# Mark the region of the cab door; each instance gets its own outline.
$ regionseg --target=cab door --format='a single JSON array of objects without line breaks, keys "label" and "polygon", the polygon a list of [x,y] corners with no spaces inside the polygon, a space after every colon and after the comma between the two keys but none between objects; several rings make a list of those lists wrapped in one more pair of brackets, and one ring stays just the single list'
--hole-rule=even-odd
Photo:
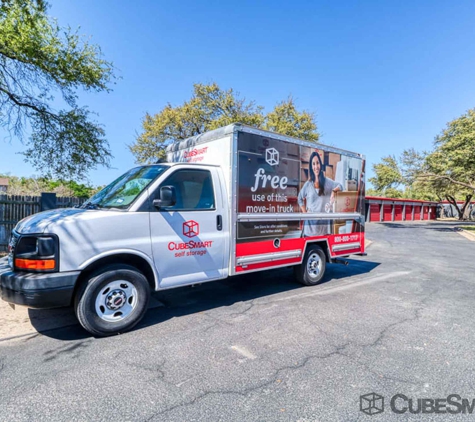
[{"label": "cab door", "polygon": [[150,198],[152,204],[154,199],[160,199],[160,188],[164,186],[172,187],[174,195],[174,205],[162,207],[153,207],[150,216],[150,226],[153,257],[158,273],[161,288],[197,283],[219,279],[227,277],[228,273],[227,257],[229,252],[229,236],[227,208],[224,203],[225,199],[223,181],[219,168],[181,167],[174,169],[155,191]]}]

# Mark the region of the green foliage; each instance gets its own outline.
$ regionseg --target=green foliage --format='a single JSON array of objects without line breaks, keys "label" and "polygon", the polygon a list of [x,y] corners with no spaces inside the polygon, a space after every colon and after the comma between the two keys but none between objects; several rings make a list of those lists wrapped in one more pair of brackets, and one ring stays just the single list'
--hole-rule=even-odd
[{"label": "green foliage", "polygon": [[433,174],[448,181],[469,189],[475,191],[475,109],[471,109],[459,118],[448,123],[446,128],[434,140],[435,149],[428,158],[428,162],[429,172]]},{"label": "green foliage", "polygon": [[442,180],[433,180],[423,176],[427,170],[427,153],[420,153],[412,149],[404,150],[399,158],[392,156],[383,157],[382,162],[373,165],[373,169],[375,176],[368,179],[374,187],[374,196],[378,196],[424,200],[439,200],[449,194],[453,194],[454,189],[453,185]]},{"label": "green foliage", "polygon": [[403,191],[399,189],[391,188],[381,190],[371,189],[371,188],[366,190],[366,196],[384,197],[389,198],[405,198],[407,197]]},{"label": "green foliage", "polygon": [[[41,0],[2,0],[0,8],[0,125],[13,135],[21,139],[29,147],[24,154],[27,160],[43,173],[60,177],[84,178],[87,171],[99,165],[108,165],[111,154],[102,127],[90,118],[90,112],[77,104],[77,90],[92,91],[108,91],[108,85],[113,77],[112,65],[101,58],[102,54],[98,46],[89,44],[84,38],[69,28],[62,28],[46,14],[48,4]],[[58,92],[68,109],[57,111],[52,106]],[[31,137],[26,141],[26,133],[31,133]]]},{"label": "green foliage", "polygon": [[57,194],[57,196],[72,197],[86,198],[90,197],[100,190],[99,186],[95,188],[89,185],[78,183],[74,181],[67,181],[50,179],[43,177],[20,177],[3,174],[0,174],[0,177],[7,178],[9,182],[7,194],[12,195],[25,195],[38,196],[43,192],[53,192]]},{"label": "green foliage", "polygon": [[[416,199],[440,199],[445,198],[458,208],[460,218],[467,218],[468,205],[475,192],[475,109],[471,109],[459,118],[449,122],[444,130],[435,138],[433,151],[427,152],[418,152],[413,149],[404,150],[399,160],[393,156],[383,157],[382,162],[372,166],[376,177],[368,179],[375,188],[376,193],[384,195],[388,189],[396,187],[403,187],[404,197]],[[456,205],[457,200],[463,200],[464,204],[460,210]]]},{"label": "green foliage", "polygon": [[287,100],[283,101],[275,106],[274,110],[267,114],[264,125],[264,129],[309,141],[317,142],[319,138],[319,134],[317,131],[317,127],[314,114],[307,111],[299,112],[292,97],[289,97]]},{"label": "green foliage", "polygon": [[404,179],[399,168],[397,159],[393,156],[382,157],[382,162],[377,164],[373,164],[373,170],[375,173],[375,177],[369,178],[369,182],[371,182],[377,192],[381,192],[389,188],[394,189],[403,184],[404,184]]},{"label": "green foliage", "polygon": [[57,192],[63,193],[68,191],[71,193],[67,196],[71,196],[81,198],[88,198],[95,194],[100,188],[95,188],[89,185],[78,183],[74,181],[51,180],[43,178],[42,180],[47,184],[47,190],[42,192]]},{"label": "green foliage", "polygon": [[223,90],[215,83],[207,85],[203,84],[195,84],[192,98],[181,105],[174,107],[169,104],[158,113],[154,115],[146,114],[142,122],[143,132],[137,137],[136,142],[129,148],[139,163],[151,163],[165,156],[165,147],[174,141],[181,140],[233,123],[238,122],[255,127],[271,130],[287,135],[297,137],[311,141],[318,141],[317,126],[315,122],[314,115],[308,112],[298,112],[292,97],[276,106],[274,110],[267,115],[263,115],[263,107],[256,105],[254,101],[248,102],[232,90]]}]

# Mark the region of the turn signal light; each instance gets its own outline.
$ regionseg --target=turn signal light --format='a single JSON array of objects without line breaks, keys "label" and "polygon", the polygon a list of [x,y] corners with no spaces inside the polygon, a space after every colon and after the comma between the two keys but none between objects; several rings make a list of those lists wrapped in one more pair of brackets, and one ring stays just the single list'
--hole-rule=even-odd
[{"label": "turn signal light", "polygon": [[55,270],[55,260],[53,259],[46,260],[24,259],[15,259],[15,266],[17,269],[32,270]]}]

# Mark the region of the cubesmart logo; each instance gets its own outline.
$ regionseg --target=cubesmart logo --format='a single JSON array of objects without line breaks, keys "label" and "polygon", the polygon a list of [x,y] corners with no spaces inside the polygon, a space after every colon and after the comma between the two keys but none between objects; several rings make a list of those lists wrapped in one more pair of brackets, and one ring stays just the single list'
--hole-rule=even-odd
[{"label": "cubesmart logo", "polygon": [[[198,239],[196,240],[190,240],[187,242],[169,242],[168,246],[168,250],[173,252],[175,258],[186,257],[192,257],[190,256],[200,257],[208,253],[208,248],[212,248],[213,240],[202,240]],[[190,220],[183,223],[182,227],[183,235],[189,238],[193,238],[199,235],[200,232],[199,225],[196,221]]]},{"label": "cubesmart logo", "polygon": [[183,223],[183,235],[190,238],[194,237],[198,235],[199,235],[199,225],[196,221],[192,220],[190,220]]},{"label": "cubesmart logo", "polygon": [[269,148],[265,150],[266,156],[266,161],[269,165],[274,166],[279,164],[279,152],[274,148]]}]

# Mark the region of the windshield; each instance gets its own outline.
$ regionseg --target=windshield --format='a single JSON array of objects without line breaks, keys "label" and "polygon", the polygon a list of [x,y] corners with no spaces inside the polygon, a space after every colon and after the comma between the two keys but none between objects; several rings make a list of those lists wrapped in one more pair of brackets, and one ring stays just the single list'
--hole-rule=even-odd
[{"label": "windshield", "polygon": [[169,167],[162,165],[153,165],[133,168],[100,191],[81,206],[81,208],[107,208],[124,209],[128,208],[133,201],[140,195],[149,184]]}]

